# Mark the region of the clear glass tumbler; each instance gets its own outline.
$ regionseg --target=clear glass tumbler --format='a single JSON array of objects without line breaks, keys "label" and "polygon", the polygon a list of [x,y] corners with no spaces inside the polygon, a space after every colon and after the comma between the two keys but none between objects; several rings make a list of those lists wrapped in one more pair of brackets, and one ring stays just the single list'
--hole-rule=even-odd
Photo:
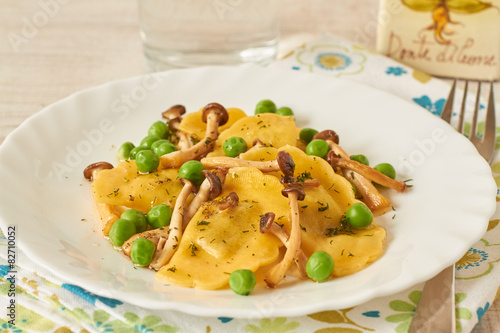
[{"label": "clear glass tumbler", "polygon": [[174,68],[182,68],[207,65],[236,65],[246,63],[268,64],[276,58],[280,24],[281,0],[139,0],[139,17],[144,51],[150,70],[156,71]]}]

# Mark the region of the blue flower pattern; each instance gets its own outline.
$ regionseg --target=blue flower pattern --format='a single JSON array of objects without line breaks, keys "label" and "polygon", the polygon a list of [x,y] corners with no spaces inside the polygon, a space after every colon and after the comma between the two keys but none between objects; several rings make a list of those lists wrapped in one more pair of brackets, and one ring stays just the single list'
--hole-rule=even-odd
[{"label": "blue flower pattern", "polygon": [[10,266],[8,265],[0,265],[0,276],[3,277],[7,276],[7,275],[10,270]]},{"label": "blue flower pattern", "polygon": [[477,254],[480,256],[480,259],[477,261],[469,263],[465,266],[461,267],[462,266],[457,266],[457,270],[463,269],[467,269],[472,267],[476,267],[480,266],[480,263],[488,259],[488,253],[484,251],[473,248],[472,248],[468,251]]},{"label": "blue flower pattern", "polygon": [[417,103],[419,105],[423,107],[435,115],[440,116],[442,112],[445,103],[445,99],[444,98],[440,99],[433,103],[430,98],[426,95],[424,95],[418,98],[413,98],[413,101]]},{"label": "blue flower pattern", "polygon": [[[337,53],[332,53],[321,53],[316,56],[315,64],[319,67],[323,69],[330,70],[342,70],[348,67],[352,62],[351,58],[343,54]],[[335,62],[328,61],[328,65],[323,61],[326,59],[335,59]]]},{"label": "blue flower pattern", "polygon": [[102,303],[112,308],[114,308],[118,305],[122,305],[123,303],[121,301],[113,299],[100,296],[97,295],[89,292],[82,288],[75,285],[69,284],[62,284],[62,287],[79,296],[94,305],[95,305],[96,300],[98,300]]},{"label": "blue flower pattern", "polygon": [[389,75],[400,76],[407,73],[407,72],[404,68],[400,67],[388,67],[385,73]]},{"label": "blue flower pattern", "polygon": [[478,321],[481,320],[482,317],[486,312],[489,308],[490,304],[491,303],[487,302],[484,307],[484,308],[479,307],[476,312],[477,313]]},{"label": "blue flower pattern", "polygon": [[380,312],[378,311],[370,311],[362,313],[363,316],[374,318],[379,318],[380,316]]},{"label": "blue flower pattern", "polygon": [[5,321],[0,327],[2,331],[16,333],[20,333],[23,331],[14,326],[9,323],[5,323]]}]

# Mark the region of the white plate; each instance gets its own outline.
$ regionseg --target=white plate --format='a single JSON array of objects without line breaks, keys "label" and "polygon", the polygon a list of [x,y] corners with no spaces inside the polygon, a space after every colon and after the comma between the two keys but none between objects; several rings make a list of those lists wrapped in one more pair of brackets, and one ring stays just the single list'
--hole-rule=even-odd
[{"label": "white plate", "polygon": [[[305,315],[317,311],[350,307],[384,295],[395,293],[427,279],[460,258],[484,233],[495,206],[496,187],[489,166],[478,154],[470,142],[442,121],[419,107],[388,94],[356,83],[316,75],[246,66],[237,68],[218,67],[173,71],[118,81],[77,93],[46,108],[28,120],[10,135],[0,148],[0,226],[5,230],[8,225],[17,225],[19,245],[31,258],[65,279],[99,295],[116,298],[142,307],[172,309],[203,316],[258,317]],[[280,106],[289,106],[295,111],[298,125],[322,129],[333,128],[340,136],[341,144],[347,152],[367,154],[372,164],[388,162],[396,166],[399,180],[412,179],[413,187],[405,194],[387,193],[397,210],[377,219],[377,223],[386,228],[388,233],[385,251],[380,259],[359,273],[319,284],[308,281],[280,286],[276,290],[256,289],[250,297],[237,296],[229,290],[204,291],[161,285],[151,271],[136,269],[101,236],[88,184],[82,177],[82,170],[90,163],[103,160],[113,162],[117,146],[126,141],[138,142],[145,134],[149,125],[160,118],[160,112],[174,104],[183,104],[192,112],[208,103],[216,101],[227,107],[240,107],[251,115],[256,102],[269,97]]]}]

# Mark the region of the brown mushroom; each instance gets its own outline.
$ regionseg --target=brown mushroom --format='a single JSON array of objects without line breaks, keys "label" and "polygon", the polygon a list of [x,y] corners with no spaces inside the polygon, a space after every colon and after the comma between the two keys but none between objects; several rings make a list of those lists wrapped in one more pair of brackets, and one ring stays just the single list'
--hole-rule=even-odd
[{"label": "brown mushroom", "polygon": [[[290,235],[280,226],[274,222],[275,214],[271,212],[268,212],[261,217],[260,224],[260,232],[263,233],[270,232],[276,236],[285,246],[288,249],[290,245],[289,243]],[[294,258],[300,277],[307,277],[306,268],[308,258],[299,246],[298,254],[298,258]]]},{"label": "brown mushroom", "polygon": [[226,109],[222,105],[215,103],[211,103],[204,107],[202,120],[207,123],[205,138],[190,148],[177,151],[164,155],[160,157],[160,164],[162,168],[172,168],[179,167],[186,161],[198,159],[213,150],[218,134],[218,127],[226,123],[228,119],[228,114]]},{"label": "brown mushroom", "polygon": [[331,130],[325,130],[323,131],[318,133],[313,136],[313,140],[317,139],[321,139],[327,141],[327,142],[330,141],[334,142],[335,144],[339,144],[339,137],[335,131]]},{"label": "brown mushroom", "polygon": [[185,114],[186,110],[184,106],[182,105],[174,105],[167,110],[162,113],[163,118],[167,119],[168,123],[168,126],[171,131],[177,131],[179,128],[180,123],[182,119],[182,115]]},{"label": "brown mushroom", "polygon": [[252,142],[253,147],[257,147],[266,146],[260,139],[256,138],[255,140],[254,138],[253,144]]},{"label": "brown mushroom", "polygon": [[403,192],[406,188],[406,183],[391,178],[368,166],[359,162],[349,159],[342,158],[337,156],[334,152],[330,151],[327,157],[330,164],[334,167],[339,167],[344,169],[348,169],[356,172],[366,178],[370,180],[383,186],[388,187],[394,189],[399,192]]},{"label": "brown mushroom", "polygon": [[321,183],[319,179],[305,179],[307,180],[296,182],[298,181],[288,184],[291,186],[296,186],[310,188],[314,187],[318,187],[322,184]]},{"label": "brown mushroom", "polygon": [[181,182],[183,183],[183,187],[177,199],[173,210],[170,224],[168,230],[164,230],[159,239],[154,257],[149,266],[157,270],[167,264],[178,247],[182,237],[183,229],[183,216],[187,199],[195,188],[194,184],[187,179],[181,178]]},{"label": "brown mushroom", "polygon": [[271,172],[280,170],[288,175],[294,163],[289,153],[285,151],[279,151],[277,157],[277,158],[271,161],[258,161],[244,160],[237,158],[227,157],[223,156],[202,158],[200,162],[204,165],[205,168],[210,169],[222,167],[226,167],[230,168],[237,167],[254,167],[258,169],[263,172]]},{"label": "brown mushroom", "polygon": [[202,174],[205,178],[201,185],[198,192],[190,204],[187,208],[183,218],[183,229],[185,229],[191,220],[203,203],[209,200],[213,200],[221,194],[222,190],[222,183],[220,178],[215,174],[207,170],[203,170]]},{"label": "brown mushroom", "polygon": [[[101,222],[102,227],[102,231],[104,236],[108,236],[111,228],[115,221],[119,219],[121,214],[115,205],[100,203],[94,200]],[[99,162],[88,165],[83,172],[84,178],[90,181],[93,181],[99,171],[106,169],[112,169],[114,166],[107,162]]]},{"label": "brown mushroom", "polygon": [[231,209],[236,206],[237,206],[239,202],[239,198],[237,194],[234,192],[229,192],[223,201],[219,206],[219,209],[222,210]]},{"label": "brown mushroom", "polygon": [[294,186],[290,186],[282,189],[282,194],[289,199],[289,203],[291,227],[290,236],[287,241],[289,245],[281,262],[274,266],[266,275],[266,283],[270,288],[274,288],[285,276],[286,272],[289,268],[294,260],[294,258],[298,258],[301,244],[301,239],[298,202],[304,200],[305,194],[303,190],[299,187]]},{"label": "brown mushroom", "polygon": [[[341,170],[345,178],[349,180],[353,184],[357,191],[359,197],[361,197],[361,201],[365,203],[375,216],[381,215],[391,210],[392,209],[391,202],[380,193],[375,187],[370,180],[364,177],[360,174],[354,171],[345,168]],[[330,143],[331,151],[329,157],[336,155],[346,159],[350,159],[350,157],[339,145]]]}]

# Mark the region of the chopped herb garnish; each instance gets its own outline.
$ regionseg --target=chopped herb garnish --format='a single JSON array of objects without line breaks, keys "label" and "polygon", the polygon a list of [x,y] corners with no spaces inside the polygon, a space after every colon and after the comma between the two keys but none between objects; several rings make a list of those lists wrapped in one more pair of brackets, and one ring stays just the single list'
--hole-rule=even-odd
[{"label": "chopped herb garnish", "polygon": [[326,233],[324,234],[328,237],[331,237],[339,234],[350,235],[354,234],[354,232],[352,229],[352,227],[345,217],[345,215],[344,214],[341,218],[338,226],[334,228],[330,228],[326,229]]},{"label": "chopped herb garnish", "polygon": [[304,184],[306,180],[311,179],[313,179],[310,172],[305,171],[298,176],[297,176],[296,180],[299,184],[300,183]]},{"label": "chopped herb garnish", "polygon": [[196,256],[196,253],[194,252],[198,251],[198,249],[194,243],[192,242],[191,242],[188,248],[191,248],[191,256]]},{"label": "chopped herb garnish", "polygon": [[198,220],[197,225],[207,225],[211,223],[207,221],[206,221],[199,221]]},{"label": "chopped herb garnish", "polygon": [[327,202],[327,205],[323,207],[319,207],[318,210],[318,211],[322,212],[327,210],[329,209],[329,205]]}]

